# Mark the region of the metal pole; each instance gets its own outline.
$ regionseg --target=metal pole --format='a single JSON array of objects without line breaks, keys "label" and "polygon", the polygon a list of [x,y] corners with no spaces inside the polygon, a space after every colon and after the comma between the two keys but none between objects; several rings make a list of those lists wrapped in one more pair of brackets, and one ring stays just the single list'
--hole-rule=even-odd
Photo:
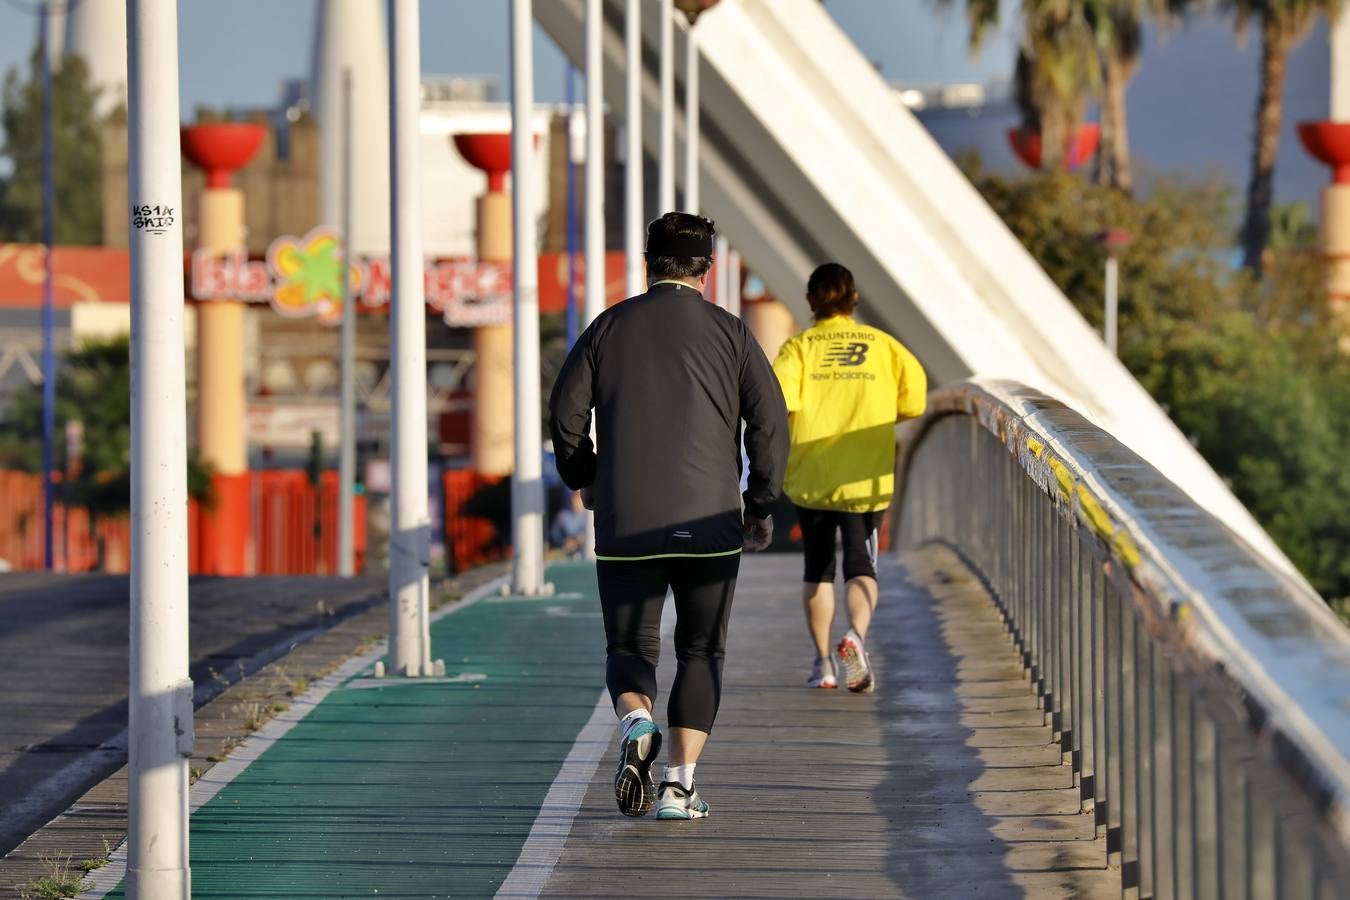
[{"label": "metal pole", "polygon": [[[585,298],[584,323],[588,326],[605,308],[606,281],[604,220],[603,111],[602,17],[601,0],[586,0],[585,16],[586,140],[585,179]],[[594,557],[594,513],[587,512],[584,556],[589,559]]]},{"label": "metal pole", "polygon": [[392,673],[416,676],[429,673],[430,661],[428,622],[428,581],[429,527],[427,457],[424,268],[421,230],[419,132],[420,94],[419,8],[417,0],[389,0],[391,215],[392,262],[391,365],[393,372],[393,508],[390,556],[391,633],[389,654]]},{"label": "metal pole", "polygon": [[714,301],[716,305],[724,309],[728,308],[728,301],[730,289],[729,241],[723,236],[719,235],[715,238],[714,247],[715,256],[714,283]]},{"label": "metal pole", "polygon": [[674,112],[674,95],[673,0],[659,0],[660,53],[659,58],[660,86],[658,200],[658,214],[662,215],[675,209]]},{"label": "metal pole", "polygon": [[626,133],[625,154],[625,224],[626,295],[631,297],[644,292],[645,266],[643,258],[644,201],[641,90],[643,75],[641,59],[641,33],[640,20],[641,0],[627,0],[625,25],[626,45],[626,105],[625,128]]},{"label": "metal pole", "polygon": [[342,298],[340,400],[339,489],[338,575],[345,577],[354,576],[354,519],[356,419],[354,378],[357,311],[351,285],[350,273],[352,257],[352,132],[351,73],[347,68],[343,73],[342,158],[343,162],[342,235]]},{"label": "metal pole", "polygon": [[543,496],[537,252],[535,213],[531,189],[534,183],[533,115],[532,0],[511,0],[511,84],[513,215],[513,265],[514,303],[513,308],[515,415],[515,460],[511,485],[514,553],[513,588],[517,594],[535,596],[545,591],[543,550],[544,504]]},{"label": "metal pole", "polygon": [[741,314],[741,257],[739,253],[733,250],[728,253],[728,296],[726,309],[738,318]]},{"label": "metal pole", "polygon": [[172,0],[128,0],[128,79],[131,302],[131,514],[129,724],[127,897],[148,900],[190,897],[187,762],[193,743],[192,683],[188,676],[188,607],[185,360],[183,321],[183,254],[177,25],[177,3]]},{"label": "metal pole", "polygon": [[42,418],[43,526],[44,568],[50,572],[54,566],[54,494],[53,471],[56,389],[56,370],[54,354],[54,241],[53,94],[49,40],[50,3],[43,2],[40,12],[42,103],[42,150],[41,161],[44,261],[44,277],[42,315],[42,371],[43,375]]},{"label": "metal pole", "polygon": [[685,212],[699,214],[699,143],[700,137],[698,48],[696,28],[691,22],[686,29],[685,88],[686,137],[685,164]]},{"label": "metal pole", "polygon": [[568,110],[567,131],[567,140],[565,152],[566,164],[566,209],[565,220],[567,264],[567,283],[565,317],[566,342],[569,350],[575,342],[578,334],[578,317],[576,283],[577,232],[576,177],[575,161],[573,157],[573,142],[572,127],[575,109],[575,83],[576,69],[568,62],[566,68],[566,105]]},{"label": "metal pole", "polygon": [[585,196],[585,299],[584,324],[589,325],[606,307],[604,176],[604,115],[603,106],[602,17],[601,0],[586,0],[585,78],[586,82],[585,109],[586,119]]},{"label": "metal pole", "polygon": [[1118,262],[1113,252],[1107,257],[1105,273],[1105,342],[1113,355],[1118,355]]}]

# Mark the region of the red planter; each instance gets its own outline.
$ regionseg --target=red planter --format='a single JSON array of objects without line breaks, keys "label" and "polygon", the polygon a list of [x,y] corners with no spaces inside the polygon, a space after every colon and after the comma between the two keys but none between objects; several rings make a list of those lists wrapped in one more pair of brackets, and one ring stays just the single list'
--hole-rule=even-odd
[{"label": "red planter", "polygon": [[1317,159],[1333,169],[1333,182],[1341,184],[1350,184],[1350,122],[1315,121],[1301,123],[1298,127],[1299,136],[1306,150]]},{"label": "red planter", "polygon": [[[1095,123],[1088,123],[1080,126],[1076,135],[1066,139],[1064,157],[1069,169],[1076,169],[1092,158],[1098,148],[1100,140],[1100,127]],[[1016,128],[1008,130],[1007,135],[1010,146],[1022,162],[1032,168],[1039,169],[1042,163],[1042,140],[1039,132]]]},{"label": "red planter", "polygon": [[468,163],[488,173],[488,192],[499,193],[505,190],[505,176],[511,167],[511,132],[500,133],[462,133],[454,135],[454,142],[457,149]]},{"label": "red planter", "polygon": [[181,127],[182,152],[194,164],[207,172],[207,188],[229,188],[232,174],[247,165],[261,146],[266,135],[266,126],[255,123],[220,122]]}]

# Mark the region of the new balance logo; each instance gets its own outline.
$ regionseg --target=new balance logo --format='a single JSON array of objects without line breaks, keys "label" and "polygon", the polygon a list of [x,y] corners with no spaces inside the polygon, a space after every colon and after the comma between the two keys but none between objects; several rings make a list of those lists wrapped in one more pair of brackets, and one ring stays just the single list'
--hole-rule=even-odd
[{"label": "new balance logo", "polygon": [[823,367],[855,367],[863,364],[870,349],[870,344],[862,342],[834,342],[829,345],[824,353]]}]

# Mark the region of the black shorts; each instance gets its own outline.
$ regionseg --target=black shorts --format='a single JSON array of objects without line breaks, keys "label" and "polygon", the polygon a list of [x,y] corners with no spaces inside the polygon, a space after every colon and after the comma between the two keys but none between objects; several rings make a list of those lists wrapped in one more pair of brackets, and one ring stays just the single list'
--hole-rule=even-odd
[{"label": "black shorts", "polygon": [[854,513],[796,507],[804,546],[804,583],[833,583],[836,570],[836,530],[842,535],[845,580],[866,576],[875,578],[878,543],[877,529],[883,514],[879,512]]}]

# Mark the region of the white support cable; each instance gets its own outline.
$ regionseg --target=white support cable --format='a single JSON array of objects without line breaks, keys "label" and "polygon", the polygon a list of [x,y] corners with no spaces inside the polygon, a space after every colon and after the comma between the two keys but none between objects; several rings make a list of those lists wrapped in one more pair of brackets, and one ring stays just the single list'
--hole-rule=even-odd
[{"label": "white support cable", "polygon": [[729,277],[730,269],[730,262],[729,241],[725,236],[717,235],[714,244],[714,268],[713,272],[715,295],[714,299],[717,306],[725,309],[729,309],[730,281]]},{"label": "white support cable", "polygon": [[392,256],[391,365],[393,372],[393,464],[392,469],[393,511],[390,544],[389,590],[391,601],[390,674],[417,676],[431,673],[427,571],[430,534],[428,499],[426,399],[426,349],[419,140],[420,90],[419,0],[389,0],[391,219]]},{"label": "white support cable", "polygon": [[[586,128],[585,189],[585,293],[584,326],[588,326],[604,310],[606,302],[604,177],[603,143],[604,130],[603,99],[603,63],[602,54],[603,26],[601,0],[586,0],[585,19],[585,75],[586,87],[585,106]],[[589,511],[586,516],[585,551],[586,558],[594,558],[594,516]]]},{"label": "white support cable", "polygon": [[542,455],[537,246],[534,204],[530,186],[534,184],[533,107],[532,0],[511,0],[511,81],[513,245],[513,296],[515,459],[511,481],[514,556],[513,592],[533,597],[544,593],[544,498],[542,478]]},{"label": "white support cable", "polygon": [[641,0],[627,0],[625,25],[626,57],[625,112],[625,208],[624,214],[625,278],[626,296],[634,296],[644,291],[645,267],[643,257],[644,235],[644,156],[641,131],[642,123]]},{"label": "white support cable", "polygon": [[689,24],[685,31],[686,46],[685,63],[685,116],[686,120],[685,157],[684,211],[698,215],[700,211],[699,157],[700,123],[699,104],[698,33],[693,24]]},{"label": "white support cable", "polygon": [[736,250],[731,250],[728,255],[728,293],[725,308],[735,316],[740,317],[742,313],[741,294],[741,276],[742,262],[740,254]]},{"label": "white support cable", "polygon": [[659,21],[660,44],[659,68],[660,74],[659,167],[658,215],[662,215],[675,209],[674,76],[673,28],[674,24],[673,0],[659,0]]},{"label": "white support cable", "polygon": [[182,266],[183,253],[177,4],[174,0],[127,0],[131,309],[131,520],[127,895],[155,900],[186,900],[190,895],[188,815],[188,760],[193,744],[193,691],[188,672],[188,584],[185,362]]},{"label": "white support cable", "polygon": [[340,335],[340,398],[338,522],[338,575],[349,578],[355,574],[354,545],[355,527],[354,523],[356,415],[355,388],[355,350],[357,317],[356,300],[349,275],[353,259],[352,222],[352,188],[353,184],[352,135],[353,124],[351,72],[349,68],[343,71],[342,162],[342,317]]}]

